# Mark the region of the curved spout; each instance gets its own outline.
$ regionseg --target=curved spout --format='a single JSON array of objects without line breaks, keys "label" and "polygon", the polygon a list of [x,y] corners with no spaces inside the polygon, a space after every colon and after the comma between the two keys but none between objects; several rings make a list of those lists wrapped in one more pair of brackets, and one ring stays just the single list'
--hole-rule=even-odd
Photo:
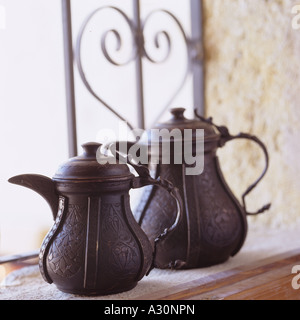
[{"label": "curved spout", "polygon": [[59,198],[55,190],[55,185],[52,179],[42,175],[32,174],[26,174],[22,175],[15,176],[9,179],[8,182],[26,187],[33,190],[42,196],[46,200],[50,207],[52,211],[54,220],[55,221],[58,210],[58,206]]}]

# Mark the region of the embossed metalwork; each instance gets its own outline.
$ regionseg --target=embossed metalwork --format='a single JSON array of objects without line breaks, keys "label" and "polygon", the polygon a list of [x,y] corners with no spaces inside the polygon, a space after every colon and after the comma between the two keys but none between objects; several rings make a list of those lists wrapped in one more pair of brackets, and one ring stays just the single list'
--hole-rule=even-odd
[{"label": "embossed metalwork", "polygon": [[84,247],[85,225],[83,222],[83,217],[87,206],[79,204],[73,204],[69,203],[64,222],[58,235],[55,237],[50,246],[47,258],[47,263],[52,272],[53,272],[61,277],[66,277],[68,278],[74,276],[78,272],[82,265],[84,257]]},{"label": "embossed metalwork", "polygon": [[[54,224],[43,242],[40,252],[40,271],[46,282],[53,283],[62,291],[71,293],[91,295],[96,294],[110,294],[125,291],[134,287],[156,264],[156,246],[152,248],[150,241],[135,220],[130,207],[129,196],[129,190],[147,185],[156,185],[167,190],[176,201],[178,206],[177,218],[171,227],[158,234],[156,238],[156,244],[165,239],[174,231],[180,220],[182,209],[182,202],[177,190],[172,184],[165,180],[152,179],[147,168],[140,166],[136,167],[139,176],[133,176],[126,164],[120,162],[113,164],[101,153],[97,152],[101,145],[97,143],[88,143],[83,145],[84,151],[83,155],[70,159],[58,169],[52,180],[40,175],[22,175],[11,178],[10,182],[30,188],[42,195],[48,201],[53,198],[58,206]],[[39,188],[41,181],[45,181],[44,188]],[[108,163],[99,164],[104,157]]]},{"label": "embossed metalwork", "polygon": [[66,199],[60,195],[59,199],[58,210],[53,226],[47,234],[41,246],[39,256],[39,268],[42,276],[46,282],[51,283],[52,283],[52,280],[48,274],[47,269],[47,261],[46,257],[49,250],[50,241],[57,232],[58,229],[62,220],[64,213]]},{"label": "embossed metalwork", "polygon": [[[160,162],[157,166],[155,177],[166,179],[176,185],[184,202],[183,216],[174,233],[170,234],[168,238],[161,241],[156,245],[157,266],[164,268],[171,268],[175,269],[205,267],[217,264],[226,261],[229,257],[234,255],[241,249],[247,234],[247,215],[259,214],[270,208],[270,203],[253,213],[247,211],[245,203],[245,197],[258,183],[264,176],[268,168],[268,155],[266,147],[257,137],[243,133],[236,136],[230,135],[227,127],[214,125],[211,119],[205,119],[199,116],[200,119],[187,119],[183,116],[184,108],[177,108],[172,110],[173,118],[167,122],[157,125],[157,127],[171,130],[176,127],[182,130],[187,129],[204,129],[204,171],[198,175],[185,175],[186,163],[180,164],[174,164],[174,151],[171,155],[171,164],[164,164]],[[241,205],[230,190],[221,172],[217,152],[217,148],[224,146],[227,142],[239,138],[245,138],[254,141],[262,148],[265,156],[266,164],[261,175],[243,194]],[[134,215],[154,246],[156,234],[162,231],[164,226],[173,222],[177,207],[168,194],[162,190],[152,187],[151,191],[144,194],[138,208],[134,211]],[[196,143],[192,139],[189,143]]]},{"label": "embossed metalwork", "polygon": [[101,237],[103,254],[107,259],[110,267],[107,271],[113,277],[120,279],[130,277],[135,278],[138,273],[141,262],[141,258],[139,252],[139,248],[136,241],[127,226],[122,214],[122,203],[108,203],[103,205],[103,212],[101,228]]},{"label": "embossed metalwork", "polygon": [[207,242],[218,247],[225,247],[238,237],[239,233],[241,232],[240,223],[240,218],[236,208],[230,198],[226,197],[221,185],[216,179],[213,179],[215,169],[214,162],[206,163],[205,169],[200,178],[196,179],[195,182],[197,190],[201,190],[201,194],[200,199],[201,199],[200,210],[202,212],[203,236]]}]

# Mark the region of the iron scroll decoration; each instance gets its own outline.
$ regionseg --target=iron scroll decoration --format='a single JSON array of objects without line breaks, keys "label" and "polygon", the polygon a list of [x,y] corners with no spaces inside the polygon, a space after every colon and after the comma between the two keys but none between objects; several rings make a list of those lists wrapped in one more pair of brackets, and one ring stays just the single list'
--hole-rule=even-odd
[{"label": "iron scroll decoration", "polygon": [[150,12],[141,23],[137,25],[133,20],[129,18],[127,14],[119,8],[112,6],[103,6],[93,11],[84,21],[80,29],[77,39],[75,51],[75,58],[80,76],[86,88],[92,95],[97,100],[122,121],[126,122],[128,127],[132,130],[134,126],[131,122],[126,119],[112,106],[98,94],[97,94],[87,77],[82,62],[82,41],[89,23],[100,11],[107,10],[111,10],[115,12],[125,21],[128,26],[132,36],[132,50],[130,55],[125,61],[116,61],[111,55],[107,47],[107,39],[108,35],[113,35],[116,41],[115,51],[119,51],[123,44],[123,40],[119,31],[114,28],[106,31],[101,35],[100,48],[106,60],[113,65],[119,67],[127,65],[131,63],[140,57],[146,59],[153,64],[158,64],[166,62],[171,54],[172,42],[172,37],[167,31],[163,30],[157,31],[154,35],[153,43],[157,50],[161,50],[162,38],[167,46],[166,54],[160,59],[155,59],[148,51],[145,45],[145,29],[150,24],[151,18],[160,13],[164,14],[173,21],[179,30],[185,46],[187,59],[185,72],[178,86],[158,115],[153,123],[156,123],[175,99],[184,86],[192,69],[193,64],[195,61],[202,61],[203,56],[202,49],[198,41],[193,40],[188,37],[179,19],[172,13],[165,9],[157,9]]}]

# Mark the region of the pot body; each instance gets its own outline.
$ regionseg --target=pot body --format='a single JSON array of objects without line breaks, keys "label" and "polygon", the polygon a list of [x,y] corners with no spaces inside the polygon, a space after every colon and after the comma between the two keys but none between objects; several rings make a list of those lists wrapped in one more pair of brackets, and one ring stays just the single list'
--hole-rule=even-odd
[{"label": "pot body", "polygon": [[70,293],[89,295],[102,294],[100,295],[111,294],[126,291],[133,288],[149,269],[152,261],[152,248],[150,242],[133,217],[130,206],[129,199],[130,180],[115,182],[87,183],[81,182],[74,185],[74,183],[60,182],[56,184],[57,191],[59,195],[59,210],[54,224],[42,244],[40,258],[40,270],[45,280],[56,285],[59,290]]},{"label": "pot body", "polygon": [[[185,164],[159,164],[156,169],[156,175],[168,180],[178,187],[184,203],[183,217],[176,231],[166,239],[157,244],[156,262],[160,268],[194,268],[211,266],[225,261],[239,251],[243,244],[247,233],[247,226],[246,213],[228,187],[221,172],[215,148],[205,152],[204,157],[204,171],[199,175],[185,175]],[[135,217],[153,244],[156,235],[173,220],[176,212],[176,205],[165,191],[151,186],[151,190],[143,194],[141,204],[135,211]]]},{"label": "pot body", "polygon": [[[171,235],[176,229],[177,223],[181,220],[182,204],[178,189],[169,182],[163,179],[152,179],[147,167],[129,162],[139,175],[135,177],[130,171],[126,162],[119,161],[114,157],[108,156],[101,152],[101,144],[94,142],[83,144],[84,154],[70,159],[59,167],[52,179],[41,175],[33,174],[23,174],[10,178],[9,182],[29,188],[35,191],[45,199],[51,208],[54,220],[54,224],[43,241],[40,251],[39,260],[40,271],[45,281],[53,283],[62,291],[70,293],[86,295],[101,295],[117,293],[132,289],[143,276],[149,273],[155,265],[155,258],[156,246],[152,247],[148,238],[134,218],[130,207],[129,192],[131,188],[138,188],[149,185],[154,185],[164,189],[177,204],[175,221],[169,229],[164,228],[164,232],[157,234],[156,244]],[[112,144],[111,151],[116,150]],[[118,152],[114,155],[119,158]]]},{"label": "pot body", "polygon": [[[150,187],[143,195],[140,204],[135,210],[134,215],[139,224],[148,236],[152,243],[156,244],[156,266],[162,268],[194,268],[205,267],[221,263],[237,253],[241,249],[247,234],[247,215],[255,215],[264,212],[270,208],[270,202],[255,212],[249,212],[246,208],[245,198],[257,185],[267,172],[269,160],[268,152],[262,141],[255,136],[245,133],[240,133],[236,135],[231,135],[227,127],[214,125],[212,118],[205,119],[195,111],[195,119],[188,119],[184,117],[184,108],[170,109],[172,116],[169,121],[155,125],[155,129],[161,129],[166,130],[173,135],[173,140],[169,136],[156,133],[148,139],[156,152],[162,148],[164,142],[170,143],[170,164],[165,164],[163,156],[159,158],[151,149],[150,157],[154,156],[159,160],[154,168],[152,175],[168,180],[179,189],[180,196],[183,200],[183,208],[182,219],[172,234],[158,243],[154,237],[173,221],[176,211],[176,205],[167,193],[154,187]],[[218,148],[223,147],[226,143],[236,139],[245,139],[255,142],[263,151],[266,163],[263,171],[259,177],[242,195],[242,205],[235,197],[225,181],[221,171],[217,154]],[[194,164],[193,173],[197,163],[203,163],[203,172],[194,174],[186,174],[191,155],[186,146],[191,146],[192,153],[195,157]],[[188,129],[192,134],[185,136]],[[148,145],[142,139],[140,144]],[[203,130],[201,135],[198,129]],[[181,145],[175,145],[181,141]]]},{"label": "pot body", "polygon": [[155,265],[155,251],[146,235],[134,218],[130,206],[129,192],[131,188],[138,188],[149,185],[155,185],[167,191],[177,204],[177,215],[172,227],[157,235],[157,239],[162,240],[172,234],[181,218],[182,203],[178,190],[168,181],[161,179],[156,180],[151,178],[148,168],[129,162],[139,175],[135,176],[131,173],[127,164],[119,162],[116,158],[107,156],[101,152],[101,143],[90,142],[83,145],[84,153],[77,157],[71,158],[60,166],[52,179],[41,175],[33,174],[23,174],[10,178],[9,182],[29,188],[37,192],[48,202],[53,214],[54,224],[46,236],[40,249],[39,264],[41,273],[45,281],[55,284],[59,290],[70,293],[85,295],[102,295],[118,293],[132,289],[143,276],[149,273]]}]

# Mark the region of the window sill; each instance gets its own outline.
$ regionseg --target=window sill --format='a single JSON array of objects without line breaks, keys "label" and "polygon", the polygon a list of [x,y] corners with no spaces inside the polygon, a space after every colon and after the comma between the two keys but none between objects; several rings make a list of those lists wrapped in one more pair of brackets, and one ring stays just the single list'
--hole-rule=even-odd
[{"label": "window sill", "polygon": [[279,299],[294,300],[300,293],[291,286],[292,280],[295,275],[291,273],[292,267],[300,263],[300,243],[299,230],[269,230],[265,229],[255,230],[250,228],[244,245],[240,252],[225,263],[207,268],[175,271],[154,269],[149,276],[143,278],[133,290],[119,294],[106,296],[84,297],[60,292],[53,284],[49,285],[42,279],[37,265],[27,267],[14,271],[5,278],[0,287],[0,293],[1,299],[36,300],[71,300],[75,299],[102,300],[155,300],[159,299],[173,300],[182,299],[205,300],[209,299],[214,300],[224,299],[231,300],[241,300],[258,299],[269,300]]}]

